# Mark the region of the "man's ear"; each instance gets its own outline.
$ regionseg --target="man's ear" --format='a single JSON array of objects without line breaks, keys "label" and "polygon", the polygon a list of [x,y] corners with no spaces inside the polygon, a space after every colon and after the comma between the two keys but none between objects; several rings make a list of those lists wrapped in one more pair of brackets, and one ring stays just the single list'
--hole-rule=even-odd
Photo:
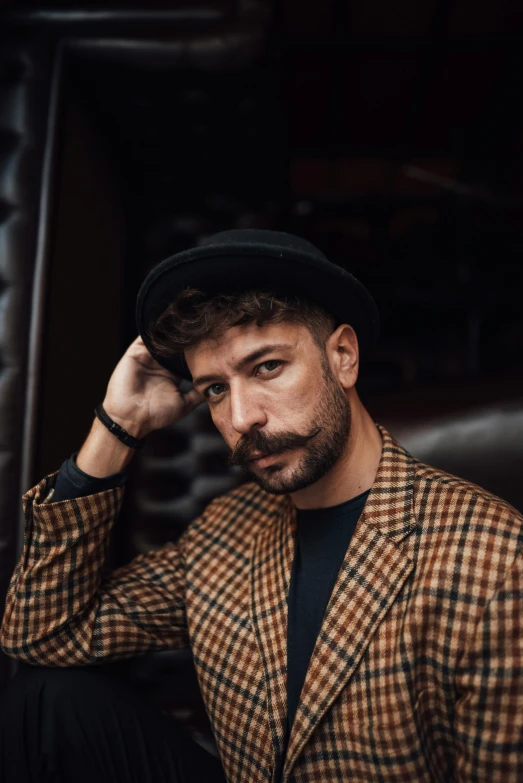
[{"label": "man's ear", "polygon": [[341,324],[329,337],[326,344],[327,355],[334,375],[339,381],[342,387],[347,390],[352,388],[356,383],[358,377],[359,365],[359,349],[357,337],[353,328],[347,324]]}]

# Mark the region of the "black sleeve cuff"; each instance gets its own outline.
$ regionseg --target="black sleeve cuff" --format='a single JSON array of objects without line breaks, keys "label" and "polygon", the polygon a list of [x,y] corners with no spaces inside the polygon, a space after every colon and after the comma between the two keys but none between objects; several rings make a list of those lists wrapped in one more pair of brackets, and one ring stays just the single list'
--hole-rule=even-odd
[{"label": "black sleeve cuff", "polygon": [[121,486],[127,481],[127,472],[118,472],[103,478],[99,478],[88,475],[77,466],[75,461],[77,454],[76,453],[62,464],[57,477],[53,494],[51,500],[53,503],[63,500],[67,500],[94,494]]}]

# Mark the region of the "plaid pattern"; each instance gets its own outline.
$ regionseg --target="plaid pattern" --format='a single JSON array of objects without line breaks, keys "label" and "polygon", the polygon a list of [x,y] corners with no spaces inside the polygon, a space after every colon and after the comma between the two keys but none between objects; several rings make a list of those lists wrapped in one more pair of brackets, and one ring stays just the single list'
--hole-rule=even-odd
[{"label": "plaid pattern", "polygon": [[122,490],[113,490],[73,501],[42,504],[55,479],[48,477],[24,497],[27,523],[24,553],[12,579],[1,636],[4,652],[35,664],[70,666],[134,655],[147,651],[191,645],[202,691],[229,782],[256,783],[274,780],[276,767],[282,769],[282,780],[297,783],[324,781],[447,783],[453,781],[523,782],[523,616],[522,517],[507,504],[475,486],[416,461],[382,427],[383,451],[376,479],[338,576],[308,671],[286,755],[282,757],[286,716],[286,655],[287,597],[296,531],[295,513],[289,498],[271,496],[249,483],[214,501],[177,542],[142,556],[109,574],[102,567]]}]

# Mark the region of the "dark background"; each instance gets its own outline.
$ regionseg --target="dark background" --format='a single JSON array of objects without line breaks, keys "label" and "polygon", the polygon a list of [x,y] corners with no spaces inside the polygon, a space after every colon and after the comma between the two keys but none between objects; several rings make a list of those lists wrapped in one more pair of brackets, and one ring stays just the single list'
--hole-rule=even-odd
[{"label": "dark background", "polygon": [[[117,4],[108,7],[57,3],[53,6],[2,4],[0,97],[0,261],[3,265],[2,446],[4,491],[0,574],[5,588],[22,543],[19,495],[80,447],[115,362],[135,335],[134,304],[139,284],[153,264],[216,231],[233,227],[268,227],[304,235],[368,286],[377,301],[383,323],[380,342],[362,371],[359,391],[373,415],[399,436],[430,425],[445,434],[451,421],[459,426],[447,443],[447,452],[469,448],[481,457],[443,465],[475,480],[516,503],[523,447],[504,411],[520,411],[523,386],[522,250],[523,126],[523,4],[506,0],[407,0],[240,2]],[[115,538],[115,564],[177,535],[210,499],[242,479],[226,467],[224,448],[206,412],[199,409],[190,421],[153,436],[134,468],[133,480]],[[507,458],[488,439],[496,436],[511,449]]]}]

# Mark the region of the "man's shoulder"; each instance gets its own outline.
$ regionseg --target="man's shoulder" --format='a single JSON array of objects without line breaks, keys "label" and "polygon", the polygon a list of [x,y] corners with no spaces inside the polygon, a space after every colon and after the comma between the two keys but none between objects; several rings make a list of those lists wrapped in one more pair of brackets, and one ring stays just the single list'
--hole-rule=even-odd
[{"label": "man's shoulder", "polygon": [[417,524],[428,547],[430,540],[450,562],[454,561],[453,554],[474,562],[478,568],[482,562],[489,568],[504,570],[510,565],[523,545],[523,515],[506,501],[468,480],[415,460],[415,471],[414,512]]},{"label": "man's shoulder", "polygon": [[438,503],[446,503],[448,510],[458,514],[466,510],[467,514],[474,511],[491,514],[501,521],[507,520],[520,526],[523,524],[523,515],[505,500],[473,482],[417,460],[415,460],[415,478],[418,492],[425,493],[425,498]]}]

